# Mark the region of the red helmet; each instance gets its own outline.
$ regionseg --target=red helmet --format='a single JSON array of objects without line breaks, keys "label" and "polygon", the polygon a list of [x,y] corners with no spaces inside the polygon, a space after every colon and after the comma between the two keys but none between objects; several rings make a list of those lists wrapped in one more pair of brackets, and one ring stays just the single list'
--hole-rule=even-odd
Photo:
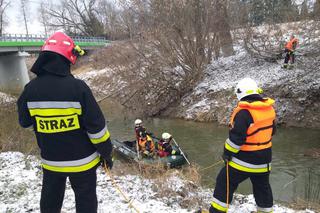
[{"label": "red helmet", "polygon": [[73,53],[75,53],[74,50],[75,46],[74,42],[70,37],[65,34],[61,32],[56,32],[46,40],[44,45],[42,46],[41,51],[49,51],[57,53],[63,56],[69,60],[72,64],[75,64],[77,57],[78,56]]}]

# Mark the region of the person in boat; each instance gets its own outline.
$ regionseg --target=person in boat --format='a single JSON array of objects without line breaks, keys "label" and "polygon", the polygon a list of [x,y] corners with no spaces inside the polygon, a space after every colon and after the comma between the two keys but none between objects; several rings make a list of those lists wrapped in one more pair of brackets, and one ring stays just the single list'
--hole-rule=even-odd
[{"label": "person in boat", "polygon": [[253,188],[253,192],[257,207],[258,212],[269,213],[273,212],[273,199],[272,190],[269,181],[269,177],[271,168],[272,150],[272,137],[275,132],[275,121],[276,115],[273,105],[275,101],[269,98],[264,98],[260,95],[262,91],[254,80],[249,78],[244,78],[238,82],[235,91],[237,97],[239,101],[231,116],[229,127],[229,136],[224,145],[224,149],[223,158],[226,166],[222,168],[216,179],[216,186],[213,195],[213,199],[209,211],[210,213],[227,212],[229,204],[232,200],[234,192],[240,183],[249,178],[250,178]]},{"label": "person in boat", "polygon": [[148,135],[146,131],[142,131],[144,132],[140,132],[140,136],[138,142],[139,146],[139,150],[143,157],[154,157],[155,149],[155,144],[152,138]]},{"label": "person in boat", "polygon": [[146,128],[144,127],[143,126],[142,120],[140,119],[136,119],[134,123],[135,125],[135,129],[136,141],[139,141],[141,133],[146,131]]},{"label": "person in boat", "polygon": [[173,138],[171,134],[165,132],[165,133],[162,134],[162,138],[159,140],[157,148],[158,149],[157,152],[159,157],[165,157],[171,155],[177,155],[181,153],[172,148],[171,142]]},{"label": "person in boat", "polygon": [[136,119],[135,122],[135,130],[136,140],[139,141],[140,136],[142,132],[147,132],[145,133],[151,137],[153,137],[153,133],[152,132],[148,132],[144,126],[143,127],[143,123],[141,119]]}]

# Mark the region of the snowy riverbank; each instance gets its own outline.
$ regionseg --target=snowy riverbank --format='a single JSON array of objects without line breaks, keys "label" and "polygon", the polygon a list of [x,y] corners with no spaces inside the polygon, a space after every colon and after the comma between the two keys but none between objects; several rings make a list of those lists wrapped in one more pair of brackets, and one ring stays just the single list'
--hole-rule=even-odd
[{"label": "snowy riverbank", "polygon": [[[166,109],[161,109],[160,115],[165,117],[178,118],[199,121],[216,121],[221,124],[227,124],[232,110],[236,105],[236,100],[233,89],[237,82],[244,77],[250,77],[256,80],[263,89],[266,95],[276,100],[277,123],[289,126],[316,128],[320,128],[320,117],[315,115],[320,115],[320,72],[305,66],[305,61],[309,60],[302,56],[297,60],[296,67],[291,70],[281,68],[282,60],[277,63],[273,63],[254,58],[244,51],[243,47],[238,47],[235,55],[228,57],[222,57],[217,60],[213,60],[204,72],[202,80],[189,92],[182,97],[177,103]],[[135,92],[135,82],[139,82],[140,74],[138,70],[135,75],[125,78],[122,74],[128,72],[125,67],[107,67],[97,70],[92,68],[88,68],[76,74],[75,77],[82,79],[89,85],[98,101],[107,97],[117,100],[125,105],[129,105],[129,109],[132,110],[132,106],[126,102],[134,95],[139,95]],[[0,106],[12,105],[17,101],[15,97],[0,92]],[[149,92],[148,96],[153,97],[157,97],[158,90],[154,90]],[[143,111],[147,111],[152,108],[146,104],[141,106]]]},{"label": "snowy riverbank", "polygon": [[[291,69],[281,69],[282,59],[275,63],[251,57],[242,47],[238,46],[235,55],[228,57],[222,57],[217,60],[213,60],[205,70],[202,80],[189,92],[183,96],[179,102],[164,110],[161,110],[160,116],[181,118],[189,120],[202,121],[216,121],[221,124],[227,124],[232,110],[236,105],[236,100],[233,89],[238,81],[245,77],[250,77],[256,80],[262,88],[267,96],[276,99],[277,123],[289,126],[316,128],[320,128],[320,116],[314,116],[320,114],[320,73],[319,71],[305,65],[309,59],[303,56],[298,57],[295,68]],[[127,98],[132,96],[132,91],[136,88],[130,84],[133,82],[139,82],[139,78],[140,74],[138,70],[136,75],[126,79],[122,77],[121,73],[126,72],[125,68],[117,70],[117,69],[106,68],[99,70],[92,69],[88,72],[78,74],[77,77],[87,82],[99,100],[104,97],[111,97],[121,102],[126,102]],[[149,91],[148,97],[157,96],[158,91]],[[146,105],[140,106],[146,111],[151,108]]]},{"label": "snowy riverbank", "polygon": [[293,70],[282,69],[280,64],[267,62],[260,59],[253,58],[242,50],[238,50],[236,55],[219,59],[212,62],[205,71],[204,78],[193,90],[192,92],[184,96],[178,106],[168,110],[167,114],[186,119],[204,121],[217,121],[222,124],[226,124],[228,120],[232,110],[236,105],[236,100],[233,89],[238,81],[245,77],[250,77],[256,80],[262,88],[266,95],[277,100],[275,105],[279,124],[284,124],[289,126],[308,127],[320,128],[320,117],[315,115],[320,115],[320,104],[319,100],[320,94],[320,72],[316,70],[309,70],[298,62]]},{"label": "snowy riverbank", "polygon": [[[21,153],[15,152],[4,152],[0,154],[0,213],[4,213],[39,212],[39,203],[41,188],[41,183],[42,173],[39,164],[39,160],[34,156],[26,156]],[[187,202],[192,199],[201,200],[205,203],[209,203],[211,199],[211,194],[213,189],[204,189],[196,187],[194,190],[190,190],[190,182],[176,177],[174,171],[168,182],[168,188],[171,192],[166,196],[162,196],[155,180],[145,179],[139,176],[133,175],[113,176],[120,187],[133,201],[133,205],[138,208],[140,212],[160,212],[172,213],[175,212],[194,212],[198,207],[197,202],[188,207]],[[133,210],[129,210],[128,205],[123,200],[112,184],[110,178],[105,176],[101,169],[98,169],[98,185],[97,190],[99,206],[99,212],[103,213],[112,212],[134,212]],[[231,213],[248,213],[255,210],[255,203],[252,195],[247,196],[237,195],[229,211]],[[74,203],[74,195],[68,182],[62,212],[66,213],[75,212]],[[274,210],[275,213],[313,213],[314,211],[307,210],[301,211],[296,211],[279,205],[275,205]],[[120,166],[116,164],[115,167]]]},{"label": "snowy riverbank", "polygon": [[16,102],[16,98],[13,96],[6,93],[0,92],[0,106],[3,106],[13,104]]}]

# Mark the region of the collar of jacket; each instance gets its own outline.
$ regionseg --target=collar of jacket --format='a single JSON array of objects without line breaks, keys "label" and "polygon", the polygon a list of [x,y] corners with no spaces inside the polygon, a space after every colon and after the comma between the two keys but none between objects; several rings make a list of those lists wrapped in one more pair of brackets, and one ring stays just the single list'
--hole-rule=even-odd
[{"label": "collar of jacket", "polygon": [[33,65],[31,69],[31,71],[37,75],[37,76],[45,74],[51,74],[61,76],[66,76],[71,75],[70,68],[70,63],[67,59],[60,55],[56,53],[47,51],[44,51],[39,54],[39,56]]},{"label": "collar of jacket", "polygon": [[238,103],[238,107],[242,108],[243,109],[262,109],[271,107],[275,102],[273,99],[269,98],[267,98],[260,100],[251,102],[245,101],[241,101]]},{"label": "collar of jacket", "polygon": [[240,101],[245,101],[250,103],[256,101],[261,101],[265,100],[260,96],[262,95],[257,94],[253,94],[248,96],[243,97]]}]

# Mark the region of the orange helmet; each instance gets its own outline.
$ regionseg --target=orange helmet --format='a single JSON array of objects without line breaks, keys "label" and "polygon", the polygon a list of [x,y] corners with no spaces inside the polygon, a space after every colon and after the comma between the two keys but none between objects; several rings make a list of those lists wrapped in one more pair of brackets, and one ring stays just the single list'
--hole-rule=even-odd
[{"label": "orange helmet", "polygon": [[[61,32],[56,32],[46,40],[44,45],[42,46],[41,51],[49,51],[57,53],[63,56],[69,60],[72,64],[75,64],[78,55],[84,55],[84,52],[80,47],[75,45],[73,40],[68,36],[65,34]],[[79,50],[81,53],[79,54]]]}]

